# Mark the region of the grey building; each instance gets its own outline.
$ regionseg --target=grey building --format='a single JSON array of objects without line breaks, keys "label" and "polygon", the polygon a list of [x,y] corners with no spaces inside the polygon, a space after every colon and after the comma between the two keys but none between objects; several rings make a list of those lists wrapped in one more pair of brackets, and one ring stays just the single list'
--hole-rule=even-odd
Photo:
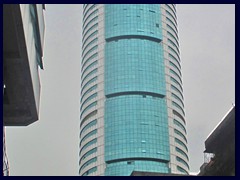
[{"label": "grey building", "polygon": [[[43,58],[44,33],[45,29],[44,16],[44,12],[45,6],[42,4],[3,4],[3,132],[5,126],[27,126],[37,121],[39,116],[40,86],[39,69],[43,69],[42,56]],[[3,165],[4,175],[8,175],[9,171],[5,148],[5,136],[3,136]]]},{"label": "grey building", "polygon": [[3,7],[3,74],[4,94],[3,100],[4,126],[26,126],[38,120],[40,92],[39,68],[43,69],[42,58],[43,55],[44,33],[45,28],[43,14],[44,5],[40,4],[4,4]]},{"label": "grey building", "polygon": [[204,152],[205,160],[204,164],[200,167],[200,172],[197,176],[234,176],[235,174],[235,106],[233,106],[225,116],[222,120],[210,134],[206,140],[205,143],[205,150]]}]

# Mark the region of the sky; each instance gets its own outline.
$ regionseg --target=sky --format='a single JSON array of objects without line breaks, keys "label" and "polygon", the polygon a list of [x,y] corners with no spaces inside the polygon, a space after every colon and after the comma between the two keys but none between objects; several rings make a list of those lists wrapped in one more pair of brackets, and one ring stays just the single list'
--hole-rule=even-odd
[{"label": "sky", "polygon": [[[6,127],[6,147],[10,168],[10,175],[15,176],[78,176],[78,170],[79,135],[80,79],[81,39],[81,28],[82,8],[80,4],[63,5],[57,4],[46,4],[45,21],[46,26],[43,64],[44,62],[44,70],[40,70],[41,89],[40,112],[38,121],[26,127]],[[180,49],[186,118],[187,123],[190,172],[198,172],[204,160],[204,142],[209,134],[215,127],[235,102],[235,5],[214,5],[182,4],[177,6]]]}]

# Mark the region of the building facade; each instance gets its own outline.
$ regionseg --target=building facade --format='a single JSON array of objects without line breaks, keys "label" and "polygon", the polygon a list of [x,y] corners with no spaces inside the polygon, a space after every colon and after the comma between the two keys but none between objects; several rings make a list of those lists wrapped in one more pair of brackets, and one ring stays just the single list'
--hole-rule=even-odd
[{"label": "building facade", "polygon": [[37,121],[39,117],[40,88],[39,69],[43,69],[42,56],[43,58],[44,33],[45,31],[44,14],[45,5],[41,4],[3,4],[3,176],[9,176],[9,166],[6,149],[5,138],[5,126],[27,126]]},{"label": "building facade", "polygon": [[176,8],[175,4],[83,4],[83,17],[81,75],[80,133],[79,175],[105,175],[109,176],[118,175],[129,176],[134,171],[181,174],[188,174],[189,169],[188,162],[188,151],[187,146],[185,114],[184,110],[180,55],[179,50]]},{"label": "building facade", "polygon": [[3,4],[3,85],[4,95],[3,93],[4,126],[26,126],[38,120],[40,95],[40,89],[39,68],[43,69],[42,57],[43,57],[44,34],[45,28],[43,11],[46,7],[42,4]]},{"label": "building facade", "polygon": [[204,162],[200,168],[200,172],[199,172],[198,176],[235,176],[235,104],[226,114],[220,122],[209,135],[205,141]]}]

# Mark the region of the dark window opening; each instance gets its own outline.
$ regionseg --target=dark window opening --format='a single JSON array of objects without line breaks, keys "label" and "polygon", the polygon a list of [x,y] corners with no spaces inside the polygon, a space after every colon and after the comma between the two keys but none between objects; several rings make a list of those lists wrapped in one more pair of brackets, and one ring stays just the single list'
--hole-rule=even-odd
[{"label": "dark window opening", "polygon": [[153,10],[149,10],[149,12],[155,13],[155,11]]},{"label": "dark window opening", "polygon": [[134,161],[127,161],[127,164],[130,165],[130,164],[134,164]]}]

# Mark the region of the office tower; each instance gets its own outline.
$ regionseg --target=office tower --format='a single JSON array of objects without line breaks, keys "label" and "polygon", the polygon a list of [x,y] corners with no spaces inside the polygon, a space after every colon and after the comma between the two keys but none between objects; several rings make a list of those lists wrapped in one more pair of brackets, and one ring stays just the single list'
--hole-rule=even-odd
[{"label": "office tower", "polygon": [[4,126],[26,126],[38,120],[40,92],[39,68],[43,69],[42,57],[43,55],[44,33],[45,28],[44,21],[44,15],[43,11],[46,7],[42,4],[3,4],[3,88],[4,92],[3,96]]},{"label": "office tower", "polygon": [[102,175],[111,176],[118,175],[130,176],[133,171],[181,174],[188,174],[189,169],[188,162],[188,154],[184,113],[183,94],[182,86],[176,11],[176,6],[171,4],[83,4],[82,54],[81,65],[81,87],[80,130],[79,175]]},{"label": "office tower", "polygon": [[39,69],[43,69],[42,56],[43,58],[44,33],[45,29],[44,18],[44,13],[45,5],[41,4],[3,4],[3,176],[9,176],[9,166],[7,156],[5,141],[5,126],[27,126],[37,121],[39,117],[40,86]]}]

